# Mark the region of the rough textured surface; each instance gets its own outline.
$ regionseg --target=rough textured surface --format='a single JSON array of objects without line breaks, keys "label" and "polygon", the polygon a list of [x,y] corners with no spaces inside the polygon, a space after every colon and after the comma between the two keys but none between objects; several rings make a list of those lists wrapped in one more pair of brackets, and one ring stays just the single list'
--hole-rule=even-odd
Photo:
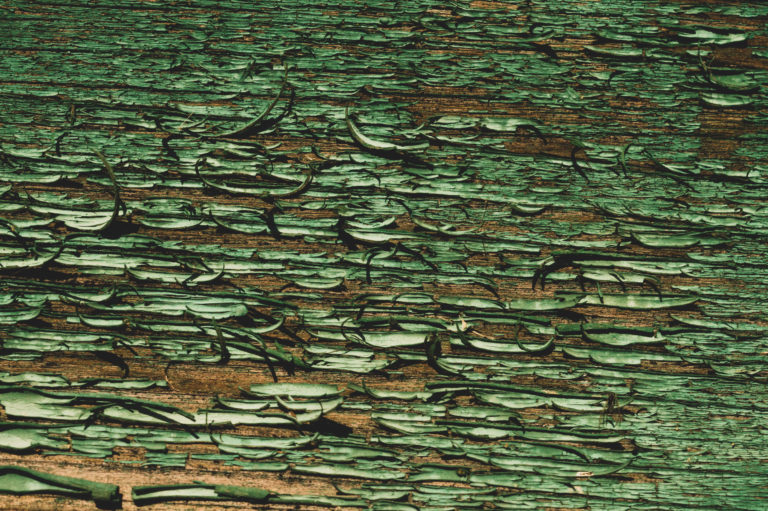
[{"label": "rough textured surface", "polygon": [[[768,6],[760,2],[544,1],[513,2],[347,1],[310,6],[305,2],[7,2],[0,6],[0,343],[0,493],[0,509],[82,509],[97,506],[227,509],[251,505],[262,509],[369,508],[378,510],[445,509],[766,509],[767,327],[766,316],[766,107]],[[79,478],[76,483],[38,473]]]}]

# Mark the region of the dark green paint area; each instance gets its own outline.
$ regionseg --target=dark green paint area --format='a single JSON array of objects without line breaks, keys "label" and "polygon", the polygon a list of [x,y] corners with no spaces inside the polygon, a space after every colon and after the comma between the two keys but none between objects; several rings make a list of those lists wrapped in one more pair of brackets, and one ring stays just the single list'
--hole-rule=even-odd
[{"label": "dark green paint area", "polygon": [[[0,402],[0,456],[14,456],[13,466],[0,467],[0,493],[60,495],[114,507],[122,501],[116,487],[20,468],[26,456],[56,455],[164,470],[169,479],[131,488],[135,505],[195,501],[195,505],[313,506],[400,509],[767,509],[768,384],[768,149],[768,5],[763,2],[545,1],[483,3],[422,1],[250,2],[168,1],[164,2],[12,2],[0,7]],[[263,485],[214,485],[189,468],[191,459],[213,464],[217,472],[299,476],[329,491],[285,493]],[[192,400],[169,384],[168,373],[176,365],[192,366],[201,381]],[[204,374],[229,368],[248,374],[223,392],[205,391]],[[140,460],[119,460],[118,450],[142,452]]]}]

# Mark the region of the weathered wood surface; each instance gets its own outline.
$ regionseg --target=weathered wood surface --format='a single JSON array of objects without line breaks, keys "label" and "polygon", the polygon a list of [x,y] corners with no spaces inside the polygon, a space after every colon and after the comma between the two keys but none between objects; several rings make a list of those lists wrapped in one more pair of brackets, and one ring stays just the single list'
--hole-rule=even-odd
[{"label": "weathered wood surface", "polygon": [[[122,509],[135,509],[132,488],[156,485],[230,485],[267,490],[268,495],[201,486],[201,500],[161,500],[150,509],[304,508],[450,509],[765,509],[766,329],[766,149],[767,7],[759,2],[343,2],[191,2],[5,2],[1,17],[0,127],[0,464],[120,486]],[[87,509],[92,499],[35,494],[0,498],[0,509]],[[262,396],[243,392],[274,381],[311,385]],[[0,490],[20,489],[25,479],[0,470]],[[303,395],[333,384],[339,393],[317,399]]]}]

